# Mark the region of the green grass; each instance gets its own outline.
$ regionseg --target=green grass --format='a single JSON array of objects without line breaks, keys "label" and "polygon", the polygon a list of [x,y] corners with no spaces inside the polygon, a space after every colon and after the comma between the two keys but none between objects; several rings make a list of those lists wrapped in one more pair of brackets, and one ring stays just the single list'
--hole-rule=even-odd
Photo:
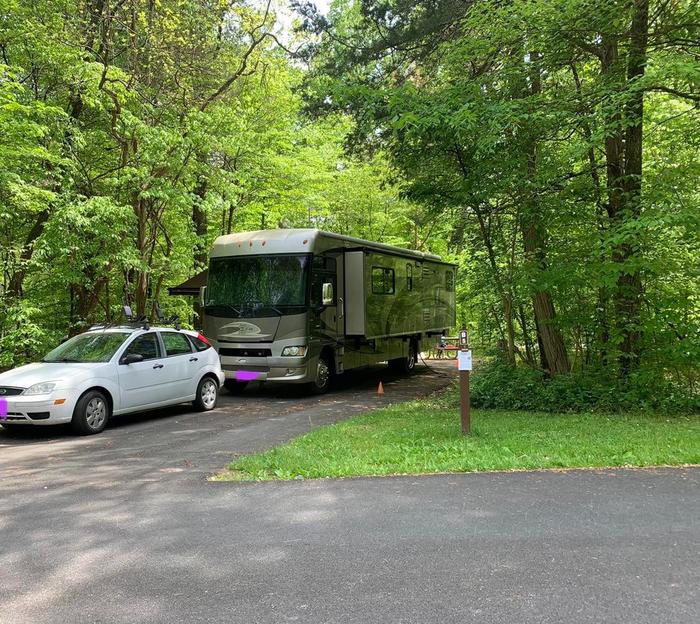
[{"label": "green grass", "polygon": [[259,480],[456,472],[590,467],[679,465],[700,463],[700,416],[663,416],[647,413],[605,415],[596,413],[560,414],[475,409],[472,413],[472,436],[464,437],[460,434],[458,399],[455,389],[424,400],[387,407],[341,423],[319,429],[266,452],[237,459],[217,480]]}]

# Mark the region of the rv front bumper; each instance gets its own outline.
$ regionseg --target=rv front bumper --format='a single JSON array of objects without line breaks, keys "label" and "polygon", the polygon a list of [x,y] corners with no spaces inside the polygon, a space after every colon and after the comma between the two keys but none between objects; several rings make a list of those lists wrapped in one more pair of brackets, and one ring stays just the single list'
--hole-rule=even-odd
[{"label": "rv front bumper", "polygon": [[310,370],[316,372],[317,358],[297,358],[289,357],[247,358],[248,362],[232,362],[227,360],[234,360],[238,359],[222,357],[222,366],[226,379],[233,379],[244,382],[253,381],[271,381],[289,383],[306,383],[314,380],[314,375],[309,375]]}]

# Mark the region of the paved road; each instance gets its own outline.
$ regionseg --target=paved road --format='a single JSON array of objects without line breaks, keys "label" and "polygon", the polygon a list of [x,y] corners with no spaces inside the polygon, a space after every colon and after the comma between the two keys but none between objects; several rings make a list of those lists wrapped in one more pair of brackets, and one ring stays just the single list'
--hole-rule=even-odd
[{"label": "paved road", "polygon": [[[454,475],[245,484],[205,482],[203,474],[225,463],[227,451],[258,447],[339,416],[333,400],[358,411],[377,398],[362,398],[381,372],[366,372],[358,385],[323,399],[251,394],[239,400],[226,401],[220,412],[202,417],[175,411],[120,423],[98,438],[76,440],[59,431],[40,437],[3,437],[0,452],[0,623],[73,623],[344,623],[585,622],[675,623],[698,621],[700,469]],[[418,384],[401,382],[389,387],[387,397],[413,394]],[[440,385],[445,379],[424,377],[424,383]],[[207,425],[210,435],[201,437],[198,428]]]}]

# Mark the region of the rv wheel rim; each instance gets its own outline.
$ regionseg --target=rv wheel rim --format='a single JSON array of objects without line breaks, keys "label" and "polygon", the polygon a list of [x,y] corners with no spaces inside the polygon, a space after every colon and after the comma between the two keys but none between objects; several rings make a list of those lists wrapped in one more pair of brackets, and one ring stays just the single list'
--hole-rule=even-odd
[{"label": "rv wheel rim", "polygon": [[330,376],[330,371],[328,366],[326,362],[322,359],[320,359],[318,364],[317,373],[317,384],[320,389],[326,386],[329,380]]},{"label": "rv wheel rim", "polygon": [[415,351],[412,347],[411,349],[408,356],[408,368],[412,370],[415,366],[416,362],[416,355]]}]

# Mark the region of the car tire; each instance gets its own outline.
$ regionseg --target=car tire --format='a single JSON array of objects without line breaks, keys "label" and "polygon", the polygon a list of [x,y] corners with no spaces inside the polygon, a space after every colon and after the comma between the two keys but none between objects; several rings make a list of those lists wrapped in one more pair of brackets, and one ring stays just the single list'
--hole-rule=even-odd
[{"label": "car tire", "polygon": [[324,394],[330,389],[333,377],[333,367],[329,357],[325,354],[320,356],[318,361],[315,380],[309,384],[310,390],[313,394]]},{"label": "car tire", "polygon": [[200,411],[211,411],[216,407],[218,396],[219,387],[217,381],[213,378],[209,376],[205,376],[200,381],[197,388],[197,393],[193,405]]},{"label": "car tire", "polygon": [[408,356],[389,360],[388,364],[390,369],[394,372],[401,374],[409,374],[414,372],[417,362],[417,348],[415,342],[410,342]]},{"label": "car tire", "polygon": [[224,386],[228,392],[232,394],[237,395],[243,392],[248,385],[248,381],[237,381],[234,379],[226,379],[224,382]]},{"label": "car tire", "polygon": [[104,394],[98,390],[90,390],[82,395],[75,406],[71,423],[74,432],[80,435],[92,435],[102,432],[105,428],[111,412],[109,402]]}]

